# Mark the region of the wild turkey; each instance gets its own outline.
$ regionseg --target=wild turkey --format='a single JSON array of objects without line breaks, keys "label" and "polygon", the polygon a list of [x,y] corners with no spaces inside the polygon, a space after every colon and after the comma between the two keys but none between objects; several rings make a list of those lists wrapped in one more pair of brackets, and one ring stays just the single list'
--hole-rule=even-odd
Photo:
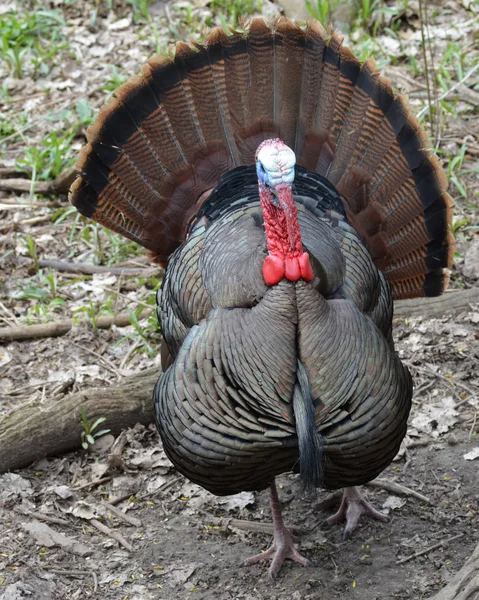
[{"label": "wild turkey", "polygon": [[157,424],[166,452],[180,473],[217,495],[270,488],[276,540],[269,551],[245,562],[273,557],[270,573],[274,578],[286,557],[309,564],[295,549],[291,534],[283,525],[274,479],[280,473],[299,470],[307,487],[346,488],[342,506],[331,521],[347,520],[346,533],[353,529],[362,511],[383,518],[353,488],[376,477],[393,459],[404,436],[412,397],[411,377],[395,353],[391,335],[393,299],[439,295],[448,283],[443,268],[451,266],[453,241],[449,229],[452,203],[437,159],[428,153],[429,143],[403,98],[393,93],[390,83],[379,75],[372,59],[361,65],[336,35],[329,36],[317,22],[302,28],[283,18],[271,25],[254,18],[245,32],[212,31],[204,45],[177,44],[175,58],[152,57],[138,75],[122,86],[101,110],[78,161],[79,176],[71,189],[71,200],[81,213],[145,246],[166,269],[157,304],[164,340],[162,355],[164,370],[153,393]]}]

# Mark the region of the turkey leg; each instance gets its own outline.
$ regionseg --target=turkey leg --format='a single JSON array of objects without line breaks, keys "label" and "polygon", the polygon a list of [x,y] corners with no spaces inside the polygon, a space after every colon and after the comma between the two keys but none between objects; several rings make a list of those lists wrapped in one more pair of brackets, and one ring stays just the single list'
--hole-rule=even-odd
[{"label": "turkey leg", "polygon": [[327,524],[332,525],[341,522],[346,521],[346,526],[344,532],[344,540],[350,539],[352,533],[356,527],[359,520],[362,514],[366,514],[373,518],[383,521],[388,521],[387,516],[375,509],[360,493],[357,487],[348,487],[344,488],[342,501],[339,509],[334,515],[327,519]]},{"label": "turkey leg", "polygon": [[270,578],[274,580],[281,568],[285,560],[288,559],[298,562],[304,566],[312,566],[313,563],[301,555],[296,549],[294,543],[295,539],[291,532],[284,524],[282,517],[281,508],[275,483],[274,480],[270,487],[270,498],[274,529],[274,540],[272,546],[264,552],[246,559],[243,564],[246,566],[271,558],[272,562],[269,571]]}]

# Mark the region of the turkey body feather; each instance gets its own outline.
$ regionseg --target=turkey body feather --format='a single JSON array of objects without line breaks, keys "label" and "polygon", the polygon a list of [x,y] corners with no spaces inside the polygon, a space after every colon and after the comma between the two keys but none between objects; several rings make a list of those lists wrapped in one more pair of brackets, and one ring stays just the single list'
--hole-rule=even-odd
[{"label": "turkey body feather", "polygon": [[300,471],[306,485],[332,488],[356,486],[374,478],[391,462],[404,436],[412,397],[412,380],[394,350],[391,334],[393,299],[437,295],[444,290],[453,255],[450,228],[452,204],[437,158],[428,152],[428,141],[405,101],[377,71],[372,59],[361,64],[335,35],[329,35],[314,21],[303,29],[283,18],[271,25],[254,18],[245,32],[212,31],[203,47],[178,43],[175,58],[154,57],[106,103],[92,128],[77,165],[79,175],[71,190],[71,200],[81,213],[143,245],[167,268],[158,298],[158,313],[164,339],[162,354],[163,372],[154,391],[156,421],[166,452],[183,475],[219,495],[271,487],[273,514],[278,535],[271,575],[275,574],[285,557],[307,563],[293,548],[280,520],[274,476],[287,471]]},{"label": "turkey body feather", "polygon": [[[155,392],[157,422],[168,454],[190,479],[218,495],[265,488],[279,473],[300,468],[300,458],[293,401],[299,361],[305,366],[314,407],[314,418],[323,448],[322,486],[334,488],[365,483],[378,475],[393,458],[404,435],[412,388],[409,375],[398,359],[390,342],[391,301],[388,287],[355,230],[346,223],[338,197],[319,176],[298,169],[294,186],[304,247],[309,251],[316,276],[312,283],[283,281],[270,289],[264,283],[261,266],[267,253],[254,170],[242,168],[227,174],[205,204],[186,241],[171,257],[161,292],[160,319],[166,344],[176,359],[158,383]],[[369,289],[368,304],[363,303],[364,291]],[[230,202],[224,203],[226,188]],[[194,272],[195,282],[187,286]]]}]

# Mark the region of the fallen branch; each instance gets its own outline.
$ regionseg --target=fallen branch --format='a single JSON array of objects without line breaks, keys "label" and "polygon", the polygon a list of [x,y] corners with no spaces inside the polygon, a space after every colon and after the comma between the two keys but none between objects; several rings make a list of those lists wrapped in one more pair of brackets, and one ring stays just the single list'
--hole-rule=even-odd
[{"label": "fallen branch", "polygon": [[464,533],[460,533],[445,540],[443,540],[427,548],[417,552],[401,560],[396,561],[396,565],[400,565],[410,561],[416,558],[429,553],[441,547],[443,547],[449,543],[463,537]]},{"label": "fallen branch", "polygon": [[126,549],[131,552],[133,551],[133,547],[127,541],[120,532],[111,529],[97,520],[92,518],[89,522],[101,532],[111,538],[115,540]]},{"label": "fallen branch", "polygon": [[105,501],[103,503],[106,508],[119,519],[123,521],[136,527],[142,527],[142,522],[137,518],[122,511],[113,505]]},{"label": "fallen branch", "polygon": [[420,501],[428,504],[432,504],[431,500],[427,497],[423,495],[416,491],[395,482],[383,479],[376,479],[366,484],[366,486],[375,489],[381,489],[393,493],[408,496],[414,497]]},{"label": "fallen branch", "polygon": [[460,570],[442,590],[437,594],[428,600],[477,600],[479,597],[479,545],[477,545],[472,555]]},{"label": "fallen branch", "polygon": [[65,396],[61,399],[48,399],[44,404],[32,403],[13,410],[0,418],[0,473],[24,467],[45,456],[62,454],[79,448],[82,429],[79,408],[83,407],[90,422],[100,417],[106,417],[104,427],[110,429],[113,435],[118,435],[121,431],[138,423],[149,424],[154,421],[152,394],[154,386],[160,374],[159,367],[123,379],[118,386],[89,389]]},{"label": "fallen branch", "polygon": [[39,520],[59,525],[66,526],[70,525],[68,521],[61,518],[52,516],[48,514],[42,513],[38,511],[33,511],[29,515]]},{"label": "fallen branch", "polygon": [[[464,291],[451,292],[436,298],[423,298],[397,301],[394,305],[395,317],[434,316],[444,315],[448,312],[457,312],[468,309],[470,304],[479,302],[479,288],[472,288]],[[47,337],[55,337],[67,334],[74,325],[73,320],[63,320],[50,323],[36,325],[0,328],[0,340],[11,340],[33,339]],[[120,327],[125,327],[131,324],[129,314],[121,313],[115,317],[111,316],[100,316],[95,326],[99,329],[108,329],[113,325]],[[144,311],[142,318],[152,313]],[[127,269],[115,267],[125,273]]]},{"label": "fallen branch", "polygon": [[[67,334],[75,324],[74,319],[68,319],[42,324],[13,326],[0,328],[0,341],[8,341],[32,339],[61,336]],[[96,322],[96,328],[101,329],[109,329],[114,325],[118,327],[126,327],[131,324],[130,314],[126,313],[120,313],[116,316],[99,316]],[[139,318],[145,318],[151,314],[153,310],[144,310]]]},{"label": "fallen branch", "polygon": [[73,486],[71,487],[72,491],[79,491],[84,489],[88,489],[107,482],[111,481],[112,477],[110,476],[106,476],[104,477],[98,478],[92,481],[82,484],[78,486]]},{"label": "fallen branch", "polygon": [[399,300],[394,303],[394,317],[398,318],[414,317],[418,316],[433,317],[442,316],[448,313],[458,313],[462,310],[470,310],[470,304],[479,303],[479,287],[475,287],[467,290],[463,290],[447,292],[441,296],[429,298],[421,298],[406,300]]},{"label": "fallen branch", "polygon": [[[414,497],[420,501],[428,504],[432,504],[429,498],[409,488],[395,482],[379,478],[365,484],[365,486],[374,489],[381,489],[387,492]],[[321,501],[315,504],[315,510],[328,511],[338,504],[339,504],[344,493],[341,490],[334,492]]]},{"label": "fallen branch", "polygon": [[66,261],[47,259],[40,259],[38,262],[40,268],[51,268],[58,271],[62,271],[72,273],[88,274],[105,273],[118,275],[147,277],[162,274],[162,269],[158,266],[141,268],[129,267],[120,267],[96,265],[74,263]]},{"label": "fallen branch", "polygon": [[4,233],[12,230],[16,231],[20,230],[23,226],[28,226],[46,222],[51,220],[51,215],[41,215],[43,216],[34,217],[20,221],[11,221],[1,225],[0,228],[0,232]]},{"label": "fallen branch", "polygon": [[28,179],[16,178],[0,179],[0,191],[6,191],[22,193],[28,193],[33,189],[34,192],[38,194],[54,194],[67,193],[76,176],[76,169],[73,167],[67,169],[52,181],[32,181]]}]

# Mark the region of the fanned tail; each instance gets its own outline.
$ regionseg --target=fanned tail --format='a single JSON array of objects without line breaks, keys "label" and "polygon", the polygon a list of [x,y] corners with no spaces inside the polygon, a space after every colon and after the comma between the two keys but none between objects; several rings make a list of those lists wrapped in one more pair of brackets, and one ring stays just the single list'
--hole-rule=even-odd
[{"label": "fanned tail", "polygon": [[443,269],[452,266],[453,240],[450,230],[453,203],[447,192],[447,182],[436,157],[430,154],[428,140],[403,98],[393,92],[390,82],[379,75],[372,58],[361,65],[336,34],[330,37],[318,23],[312,21],[304,30],[283,17],[270,26],[261,19],[253,19],[246,33],[213,30],[203,47],[178,43],[174,59],[155,56],[142,68],[142,75],[131,79],[106,103],[88,134],[89,143],[83,149],[77,164],[79,175],[71,189],[71,200],[80,212],[150,249],[162,263],[184,239],[188,226],[202,202],[224,172],[238,166],[252,164],[257,146],[266,138],[279,136],[295,150],[299,164],[326,177],[341,194],[348,219],[361,235],[378,265],[392,285],[394,298],[438,295],[448,283]]}]

